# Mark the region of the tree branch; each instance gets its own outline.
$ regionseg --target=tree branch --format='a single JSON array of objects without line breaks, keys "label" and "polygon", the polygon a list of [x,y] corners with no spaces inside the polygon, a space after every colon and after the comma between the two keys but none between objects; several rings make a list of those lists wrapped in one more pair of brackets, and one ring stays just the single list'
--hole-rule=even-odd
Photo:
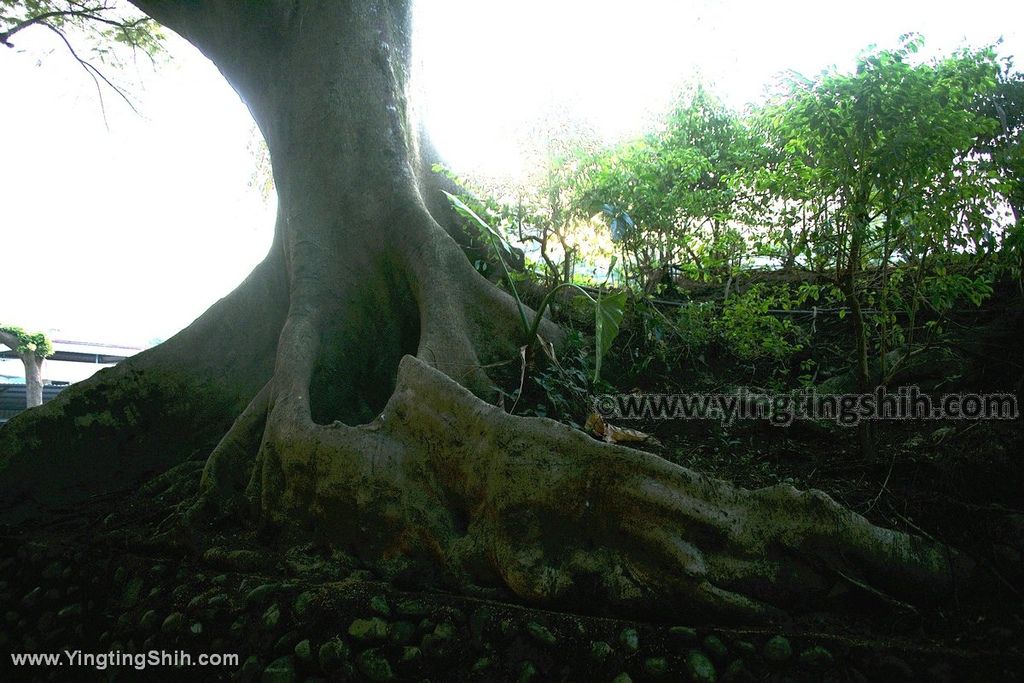
[{"label": "tree branch", "polygon": [[98,79],[101,79],[105,83],[121,97],[136,114],[139,114],[138,110],[128,97],[126,93],[113,83],[98,69],[90,63],[79,56],[64,33],[59,29],[48,23],[44,22],[40,24],[46,27],[58,35],[64,43],[71,54],[74,58],[92,78],[96,86],[102,113],[106,124],[106,120],[105,106],[101,87]]},{"label": "tree branch", "polygon": [[16,24],[9,30],[0,34],[0,44],[13,48],[13,44],[9,42],[10,37],[27,28],[33,25],[43,23],[50,19],[61,17],[86,17],[90,15],[84,11],[69,11],[57,11],[47,12],[24,20]]},{"label": "tree branch", "polygon": [[0,329],[0,344],[7,346],[13,351],[17,352],[18,349],[21,344],[21,340],[16,336],[10,333]]},{"label": "tree branch", "polygon": [[27,18],[17,23],[5,32],[0,33],[0,43],[13,49],[14,45],[10,41],[11,37],[23,30],[37,24],[49,24],[52,19],[65,19],[74,18],[103,24],[123,30],[129,30],[137,27],[146,21],[146,18],[127,21],[121,21],[104,17],[99,13],[108,8],[101,6],[91,7],[78,3],[70,3],[81,9],[51,11]]},{"label": "tree branch", "polygon": [[274,57],[286,42],[291,13],[284,13],[282,2],[239,2],[235,0],[204,0],[200,3],[177,0],[128,0],[131,4],[154,20],[178,33],[215,63],[229,82],[244,99],[262,94],[266,87],[266,69],[273,64]]}]

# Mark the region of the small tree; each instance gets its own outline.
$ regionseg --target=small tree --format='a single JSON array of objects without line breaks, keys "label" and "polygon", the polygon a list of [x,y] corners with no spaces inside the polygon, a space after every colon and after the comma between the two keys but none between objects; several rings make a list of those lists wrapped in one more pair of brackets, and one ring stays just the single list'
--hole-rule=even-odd
[{"label": "small tree", "polygon": [[[790,162],[780,165],[782,172],[799,172],[775,185],[784,193],[795,190],[784,202],[810,203],[818,224],[808,248],[830,260],[835,283],[850,309],[857,349],[856,372],[858,391],[867,392],[891,373],[885,366],[886,349],[895,331],[902,335],[884,309],[891,290],[890,265],[899,262],[911,268],[920,283],[938,256],[967,252],[980,253],[991,230],[995,195],[992,169],[974,153],[978,139],[995,131],[995,121],[977,111],[977,101],[990,97],[995,88],[998,69],[993,50],[965,51],[929,64],[912,64],[912,56],[922,43],[918,37],[906,36],[900,49],[872,51],[860,57],[855,74],[828,72],[813,80],[794,76],[784,97],[766,110],[766,117]],[[873,302],[881,303],[878,345],[882,376],[874,376],[869,359],[873,339],[865,309]],[[874,450],[869,423],[861,422],[862,446],[866,456]],[[910,304],[911,322],[919,301],[927,296],[923,288],[916,288]],[[980,280],[971,286],[983,293],[988,285]]]},{"label": "small tree", "polygon": [[[598,150],[597,134],[564,107],[553,105],[528,127],[514,134],[524,171],[515,179],[475,173],[468,179],[442,167],[437,167],[462,190],[460,198],[536,261],[539,256],[540,270],[537,274],[551,287],[573,281],[576,266],[581,262],[581,228],[588,227],[574,209],[573,203],[581,165]],[[489,271],[491,264],[485,261],[483,272]],[[475,233],[471,220],[470,234]]]},{"label": "small tree", "polygon": [[53,354],[52,342],[42,332],[31,334],[19,327],[0,325],[0,343],[12,349],[23,362],[25,369],[26,391],[26,404],[28,408],[42,405],[42,368],[45,359]]},{"label": "small tree", "polygon": [[[640,287],[649,292],[663,279],[665,267],[683,262],[701,279],[721,278],[730,272],[743,248],[742,239],[733,225],[735,196],[733,179],[742,166],[748,133],[739,118],[700,85],[681,96],[659,131],[595,155],[585,169],[578,191],[578,211],[591,216],[601,210],[611,219],[613,239],[621,244],[624,270]],[[627,221],[616,219],[623,214],[631,218]]]}]

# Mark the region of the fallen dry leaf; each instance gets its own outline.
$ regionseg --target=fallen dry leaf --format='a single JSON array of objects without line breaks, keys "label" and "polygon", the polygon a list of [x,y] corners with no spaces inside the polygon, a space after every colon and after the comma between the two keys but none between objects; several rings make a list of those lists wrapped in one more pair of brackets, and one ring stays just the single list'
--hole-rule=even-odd
[{"label": "fallen dry leaf", "polygon": [[609,443],[621,444],[626,443],[643,443],[660,447],[661,443],[653,436],[642,431],[619,427],[609,424],[597,412],[592,412],[588,417],[585,423],[585,429],[594,435]]}]

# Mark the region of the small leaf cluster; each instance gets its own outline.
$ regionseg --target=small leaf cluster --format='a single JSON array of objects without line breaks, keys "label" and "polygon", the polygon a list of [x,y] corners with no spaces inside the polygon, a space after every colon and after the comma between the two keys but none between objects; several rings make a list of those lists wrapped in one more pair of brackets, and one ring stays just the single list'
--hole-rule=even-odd
[{"label": "small leaf cluster", "polygon": [[0,333],[6,333],[15,337],[18,341],[18,346],[12,350],[20,354],[32,354],[39,358],[46,358],[54,354],[52,343],[44,333],[29,333],[18,326],[0,325]]}]

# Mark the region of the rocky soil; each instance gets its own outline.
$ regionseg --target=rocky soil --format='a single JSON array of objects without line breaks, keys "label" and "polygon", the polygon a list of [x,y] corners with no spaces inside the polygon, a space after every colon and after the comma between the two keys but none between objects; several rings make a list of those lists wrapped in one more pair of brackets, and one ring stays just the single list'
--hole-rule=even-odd
[{"label": "rocky soil", "polygon": [[[189,462],[137,493],[114,495],[43,525],[3,529],[0,535],[0,667],[2,680],[219,680],[277,682],[325,680],[494,681],[906,681],[1019,680],[1024,663],[1020,629],[984,625],[966,634],[931,632],[935,615],[882,604],[877,596],[845,594],[843,604],[863,607],[844,619],[814,614],[770,628],[734,628],[689,622],[683,605],[676,623],[656,623],[547,611],[504,602],[501,595],[481,590],[478,598],[452,595],[377,576],[349,556],[311,546],[287,548],[235,533],[213,534],[201,553],[183,550],[180,544],[153,541],[174,505],[195,488],[202,463]],[[13,667],[6,653],[64,651],[145,653],[151,651],[238,654],[237,665],[203,668],[152,667],[140,672],[129,668]]]}]

